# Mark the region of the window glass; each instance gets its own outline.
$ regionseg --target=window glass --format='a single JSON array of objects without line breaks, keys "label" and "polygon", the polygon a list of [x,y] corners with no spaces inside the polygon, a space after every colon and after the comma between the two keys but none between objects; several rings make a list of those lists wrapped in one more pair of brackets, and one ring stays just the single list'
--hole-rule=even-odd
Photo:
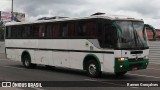
[{"label": "window glass", "polygon": [[34,38],[38,38],[39,36],[39,25],[35,24],[34,24],[32,28],[33,32],[33,36]]},{"label": "window glass", "polygon": [[87,37],[85,38],[90,37],[95,37],[96,35],[96,27],[94,21],[88,21],[86,22],[82,21],[78,23],[77,27],[78,31],[77,29],[77,35],[83,37]]},{"label": "window glass", "polygon": [[17,26],[17,38],[22,38],[23,26],[19,25],[21,26]]},{"label": "window glass", "polygon": [[17,26],[13,26],[11,32],[12,33],[11,36],[13,38],[17,38]]},{"label": "window glass", "polygon": [[25,33],[23,33],[23,37],[26,38],[32,38],[33,37],[31,31],[31,26],[30,25],[26,25],[25,28]]},{"label": "window glass", "polygon": [[78,25],[77,35],[80,36],[86,36],[86,27],[85,22],[79,22]]},{"label": "window glass", "polygon": [[95,29],[96,31],[95,27],[95,23],[92,21],[88,22],[87,21],[86,27],[87,25],[86,30],[86,36],[92,36],[90,37],[96,36],[96,32]]},{"label": "window glass", "polygon": [[68,26],[68,35],[69,37],[73,37],[76,36],[75,28],[75,24],[73,23],[69,23]]},{"label": "window glass", "polygon": [[46,32],[46,36],[49,38],[52,38],[53,31],[52,33],[53,29],[53,28],[52,24],[47,24],[46,30],[47,28]]},{"label": "window glass", "polygon": [[68,29],[67,24],[68,23],[64,23],[63,25],[62,23],[61,32],[61,36],[63,37],[67,37],[68,32],[67,34]]},{"label": "window glass", "polygon": [[6,38],[11,38],[11,27],[7,27],[6,30]]},{"label": "window glass", "polygon": [[103,35],[104,37],[103,27],[103,23],[98,23],[97,26],[97,35],[99,43],[101,47],[104,47],[103,40],[104,40]]},{"label": "window glass", "polygon": [[114,27],[110,24],[105,24],[104,33],[105,33],[105,37],[104,40],[105,38],[104,42],[104,46],[107,48],[114,48],[115,46],[116,41],[115,43],[116,39],[116,31]]},{"label": "window glass", "polygon": [[60,36],[60,25],[59,24],[55,24],[55,27],[53,27],[54,31],[53,32],[54,35],[52,36],[55,38],[59,38]]}]

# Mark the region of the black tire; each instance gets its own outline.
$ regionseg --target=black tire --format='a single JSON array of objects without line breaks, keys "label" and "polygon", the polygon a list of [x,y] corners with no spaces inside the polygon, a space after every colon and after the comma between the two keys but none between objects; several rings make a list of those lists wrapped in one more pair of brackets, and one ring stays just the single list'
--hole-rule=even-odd
[{"label": "black tire", "polygon": [[86,71],[89,76],[95,78],[100,76],[101,74],[100,67],[96,61],[94,60],[89,60],[86,65]]},{"label": "black tire", "polygon": [[46,65],[44,66],[48,69],[51,69],[55,67],[55,66]]},{"label": "black tire", "polygon": [[35,68],[36,66],[36,64],[32,64],[31,61],[31,59],[29,55],[23,55],[22,58],[22,62],[25,68]]},{"label": "black tire", "polygon": [[117,77],[118,76],[124,76],[127,72],[128,71],[124,72],[119,72],[115,73]]}]

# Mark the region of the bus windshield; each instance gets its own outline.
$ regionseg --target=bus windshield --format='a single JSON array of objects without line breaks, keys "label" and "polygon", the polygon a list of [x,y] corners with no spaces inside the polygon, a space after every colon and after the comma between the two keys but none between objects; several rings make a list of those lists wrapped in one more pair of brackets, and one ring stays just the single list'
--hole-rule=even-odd
[{"label": "bus windshield", "polygon": [[146,32],[144,28],[144,23],[139,21],[117,21],[113,24],[116,26],[117,32],[117,39],[118,37],[117,41],[118,39],[117,44],[117,48],[120,49],[124,49],[128,50],[130,49],[139,50],[146,49],[148,48],[148,44],[147,39]]}]

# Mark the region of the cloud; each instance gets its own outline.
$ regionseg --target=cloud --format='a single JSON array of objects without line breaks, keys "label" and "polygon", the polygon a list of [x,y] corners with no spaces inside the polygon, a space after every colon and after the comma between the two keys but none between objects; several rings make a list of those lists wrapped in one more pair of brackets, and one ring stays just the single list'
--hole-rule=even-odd
[{"label": "cloud", "polygon": [[[128,13],[129,14],[128,12],[134,13],[138,13],[139,15],[143,15],[144,17],[159,18],[160,14],[159,12],[160,8],[160,7],[158,4],[159,0],[152,0],[152,2],[149,0],[120,0],[116,1],[110,0],[100,0],[102,1],[96,0],[88,0],[84,1],[80,0],[15,0],[14,3],[16,7],[14,9],[18,11],[22,11],[27,13],[30,17],[31,16],[35,17],[39,15],[44,15],[49,14],[49,11],[52,11],[52,14],[71,16],[81,15],[82,16],[91,14],[92,12],[96,12],[100,11],[108,13],[116,13],[122,11],[120,12],[125,12],[127,13],[122,13],[124,14]],[[82,13],[85,12],[87,13]],[[79,14],[80,13],[82,14]]]},{"label": "cloud", "polygon": [[[97,12],[106,12],[104,13],[109,14],[124,15],[129,16],[137,18],[141,18],[147,21],[144,22],[147,23],[148,23],[159,28],[160,28],[159,22],[160,18],[160,4],[159,6],[160,1],[158,0],[116,0],[117,1],[113,0],[14,0],[14,11],[18,12],[22,12],[26,14],[27,18],[25,19],[30,20],[34,20],[41,17],[48,16],[59,16],[74,17],[78,17],[89,16],[94,13]],[[0,3],[0,9],[3,10],[10,11],[11,7],[11,1],[7,0],[1,0]],[[147,19],[150,18],[150,20]]]},{"label": "cloud", "polygon": [[86,3],[86,2],[81,1],[83,0],[15,0],[14,5],[15,3],[15,7],[16,5],[15,11],[21,11],[26,13],[30,16],[32,17],[36,17],[40,15],[47,15],[52,14],[52,16],[63,15],[67,16],[71,15],[76,16],[74,15],[77,11],[81,11]]},{"label": "cloud", "polygon": [[0,11],[11,11],[11,2],[7,0],[4,0],[0,1]]}]

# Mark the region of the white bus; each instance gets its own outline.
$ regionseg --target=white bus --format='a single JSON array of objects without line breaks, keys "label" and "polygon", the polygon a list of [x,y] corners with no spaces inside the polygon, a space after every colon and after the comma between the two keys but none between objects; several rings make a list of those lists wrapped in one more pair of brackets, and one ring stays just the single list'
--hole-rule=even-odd
[{"label": "white bus", "polygon": [[130,18],[126,17],[97,15],[87,17],[79,18],[66,18],[47,20],[42,20],[31,22],[12,22],[6,24],[5,41],[5,45],[6,57],[12,60],[21,61],[26,68],[34,67],[38,64],[41,64],[49,66],[57,66],[75,69],[85,70],[89,76],[94,77],[98,77],[103,72],[109,72],[114,73],[117,75],[124,75],[128,71],[138,70],[142,69],[146,69],[149,61],[148,57],[149,51],[148,42],[143,20],[141,19]]}]

